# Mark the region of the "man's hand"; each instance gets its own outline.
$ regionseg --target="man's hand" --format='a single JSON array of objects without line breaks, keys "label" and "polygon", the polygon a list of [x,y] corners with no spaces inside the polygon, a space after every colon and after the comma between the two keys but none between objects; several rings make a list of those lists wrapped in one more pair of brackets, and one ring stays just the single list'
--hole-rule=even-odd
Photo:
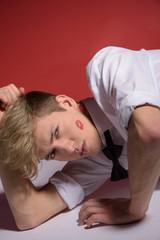
[{"label": "man's hand", "polygon": [[10,85],[0,88],[0,123],[5,111],[8,107],[14,100],[17,97],[25,92],[24,88],[23,87],[17,88],[14,84],[10,84]]},{"label": "man's hand", "polygon": [[138,216],[133,216],[133,215],[129,213],[128,208],[129,210],[130,199],[122,198],[118,198],[116,199],[91,199],[84,204],[81,209],[79,213],[79,226],[86,224],[88,228],[92,227],[93,222],[94,223],[104,223],[108,225],[119,224],[125,224],[135,222],[141,220]]}]

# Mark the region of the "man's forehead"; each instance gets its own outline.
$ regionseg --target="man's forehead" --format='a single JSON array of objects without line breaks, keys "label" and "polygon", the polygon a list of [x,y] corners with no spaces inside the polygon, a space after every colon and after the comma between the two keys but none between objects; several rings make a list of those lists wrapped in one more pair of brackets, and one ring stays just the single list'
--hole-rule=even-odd
[{"label": "man's forehead", "polygon": [[42,142],[45,144],[47,143],[48,145],[50,142],[50,136],[52,132],[54,127],[54,123],[47,121],[43,120],[39,120],[36,125],[36,127],[34,133],[35,139],[38,145],[41,141]]}]

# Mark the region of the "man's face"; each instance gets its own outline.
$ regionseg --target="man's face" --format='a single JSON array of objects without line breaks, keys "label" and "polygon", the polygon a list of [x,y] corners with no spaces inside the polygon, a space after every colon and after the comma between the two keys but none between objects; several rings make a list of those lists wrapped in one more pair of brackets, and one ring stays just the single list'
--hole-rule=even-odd
[{"label": "man's face", "polygon": [[48,116],[36,119],[35,139],[37,150],[37,154],[40,159],[45,159],[49,160],[53,159],[61,161],[70,161],[89,156],[97,154],[101,149],[101,140],[97,131],[97,130],[91,121],[83,114],[79,111],[78,104],[63,100],[60,104],[64,109],[65,107],[66,111],[58,112],[54,112]]}]

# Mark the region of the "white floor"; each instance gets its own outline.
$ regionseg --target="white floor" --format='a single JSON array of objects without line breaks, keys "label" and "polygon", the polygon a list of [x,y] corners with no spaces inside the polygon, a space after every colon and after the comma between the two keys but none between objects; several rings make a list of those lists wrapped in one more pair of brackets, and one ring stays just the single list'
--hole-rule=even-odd
[{"label": "white floor", "polygon": [[[78,214],[80,206],[76,207],[74,210],[62,213],[51,219],[35,229],[26,231],[18,231],[16,227],[11,213],[5,196],[3,190],[1,183],[0,184],[0,240],[34,240],[32,239],[39,240],[45,239],[48,240],[52,239],[55,240],[69,240],[73,239],[80,240],[84,239],[87,240],[118,240],[160,240],[160,181],[155,190],[151,201],[149,210],[144,220],[138,223],[120,226],[101,226],[95,227],[91,229],[87,229],[83,226],[78,228],[77,223]],[[91,196],[93,197],[126,197],[129,195],[128,186],[128,180],[124,180],[116,183],[107,182]],[[49,177],[53,172],[62,167],[62,165],[56,162],[49,163],[44,162],[44,164],[40,172],[40,177],[36,180],[35,185],[39,185],[47,183]]]}]

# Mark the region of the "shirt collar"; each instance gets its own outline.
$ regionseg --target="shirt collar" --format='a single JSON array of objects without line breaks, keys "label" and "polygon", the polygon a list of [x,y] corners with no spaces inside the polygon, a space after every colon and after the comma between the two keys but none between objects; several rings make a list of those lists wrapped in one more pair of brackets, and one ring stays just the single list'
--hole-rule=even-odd
[{"label": "shirt collar", "polygon": [[112,124],[105,114],[100,108],[94,99],[95,98],[88,98],[81,101],[85,106],[87,109],[95,125],[99,133],[103,144],[105,145],[105,140],[104,135],[103,133],[108,129],[114,126]]}]

